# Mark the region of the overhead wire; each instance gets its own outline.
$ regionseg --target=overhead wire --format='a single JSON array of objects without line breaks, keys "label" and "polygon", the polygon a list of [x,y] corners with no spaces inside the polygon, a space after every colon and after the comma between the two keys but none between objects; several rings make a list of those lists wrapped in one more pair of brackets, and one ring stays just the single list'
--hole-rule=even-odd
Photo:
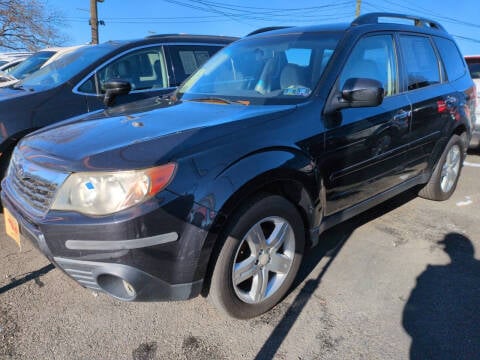
[{"label": "overhead wire", "polygon": [[[120,24],[147,24],[198,23],[206,23],[235,21],[254,27],[249,21],[256,21],[283,24],[287,18],[291,25],[314,23],[324,23],[328,21],[353,20],[354,16],[353,0],[327,3],[314,6],[285,8],[254,6],[229,2],[222,2],[210,0],[162,0],[165,2],[174,5],[205,13],[204,15],[193,16],[149,17],[126,18],[118,17],[105,17],[103,20],[109,23]],[[395,0],[383,0],[380,6],[364,0],[361,7],[370,11],[403,12],[420,13],[433,20],[476,28],[480,28],[480,24],[476,24],[444,15],[421,6],[409,0],[402,0],[402,4]],[[480,43],[479,39],[466,36],[453,34],[456,38],[471,42]],[[84,22],[90,19],[79,17],[65,17],[68,22]]]},{"label": "overhead wire", "polygon": [[[404,12],[407,10],[418,14],[420,9],[420,16],[422,16],[422,10],[425,9],[426,14],[424,16],[436,21],[443,23],[453,23],[457,25],[461,25],[473,27],[480,28],[480,25],[467,22],[459,20],[449,17],[441,16],[437,16],[435,12],[432,12],[428,9],[424,8],[420,7],[416,8],[412,8],[403,4],[398,3],[392,0],[383,0],[383,4],[389,4],[400,9],[400,10],[390,7],[374,5],[368,1],[363,2],[364,7],[372,11],[400,12]],[[476,39],[474,38],[452,33],[451,35],[455,38],[475,43],[480,43],[480,39]]]},{"label": "overhead wire", "polygon": [[[169,3],[209,13],[209,15],[189,16],[161,17],[151,17],[129,18],[106,17],[102,20],[112,23],[129,23],[133,24],[140,23],[189,23],[188,19],[195,19],[195,22],[208,22],[233,20],[252,20],[268,22],[282,22],[287,18],[292,23],[316,23],[329,19],[333,20],[351,18],[352,14],[350,1],[344,1],[339,3],[326,5],[301,8],[290,8],[286,9],[278,8],[267,8],[240,6],[229,4],[223,4],[206,0],[193,1],[187,0],[163,0]],[[67,21],[75,22],[88,21],[88,18],[74,17],[66,17]],[[230,10],[230,12],[216,9],[217,7],[221,9]],[[260,9],[263,11],[256,11]]]}]

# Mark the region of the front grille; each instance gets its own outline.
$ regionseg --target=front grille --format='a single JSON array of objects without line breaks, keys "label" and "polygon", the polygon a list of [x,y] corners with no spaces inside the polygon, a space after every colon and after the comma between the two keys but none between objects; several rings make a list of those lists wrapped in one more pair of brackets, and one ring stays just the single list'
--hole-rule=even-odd
[{"label": "front grille", "polygon": [[46,212],[49,208],[53,200],[57,188],[55,184],[50,183],[34,175],[23,172],[23,176],[18,175],[13,167],[14,175],[12,178],[12,186],[17,193],[34,208],[42,212]]},{"label": "front grille", "polygon": [[22,207],[37,215],[46,213],[52,205],[58,188],[65,180],[68,174],[55,171],[40,166],[25,159],[20,152],[16,150],[12,156],[6,179],[6,191],[11,193],[12,197],[22,201]]}]

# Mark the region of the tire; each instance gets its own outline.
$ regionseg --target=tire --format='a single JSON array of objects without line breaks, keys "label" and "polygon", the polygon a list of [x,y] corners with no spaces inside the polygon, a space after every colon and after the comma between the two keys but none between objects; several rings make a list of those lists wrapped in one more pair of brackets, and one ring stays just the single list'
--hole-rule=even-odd
[{"label": "tire", "polygon": [[441,156],[438,163],[435,168],[429,181],[419,192],[419,196],[426,199],[437,201],[447,200],[454,193],[461,171],[465,154],[465,142],[461,136],[453,135],[450,139]]},{"label": "tire", "polygon": [[267,311],[277,304],[284,297],[291,285],[298,271],[303,255],[305,243],[305,235],[304,224],[300,215],[294,205],[284,198],[276,195],[267,195],[253,199],[238,210],[227,226],[222,245],[213,270],[208,297],[218,310],[224,314],[235,318],[244,319],[255,317]]}]

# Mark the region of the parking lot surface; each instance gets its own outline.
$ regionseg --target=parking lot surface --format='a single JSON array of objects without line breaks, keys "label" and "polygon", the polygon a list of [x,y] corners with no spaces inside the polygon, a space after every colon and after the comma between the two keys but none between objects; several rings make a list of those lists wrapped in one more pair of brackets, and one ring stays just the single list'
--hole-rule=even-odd
[{"label": "parking lot surface", "polygon": [[480,155],[472,152],[467,158],[457,190],[449,201],[433,202],[416,197],[414,191],[396,198],[323,234],[320,246],[308,252],[294,288],[285,300],[272,310],[258,318],[246,321],[221,318],[206,299],[200,297],[186,302],[144,303],[124,303],[82,288],[49,263],[39,252],[25,241],[20,252],[15,242],[4,234],[3,217],[0,223],[0,359],[334,359],[398,359],[419,358],[471,359],[480,357],[480,231]]}]

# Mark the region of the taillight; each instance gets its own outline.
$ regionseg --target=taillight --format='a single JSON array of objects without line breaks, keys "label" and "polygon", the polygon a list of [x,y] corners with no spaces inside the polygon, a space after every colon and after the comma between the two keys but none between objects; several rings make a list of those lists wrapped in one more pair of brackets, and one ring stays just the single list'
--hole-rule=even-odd
[{"label": "taillight", "polygon": [[443,100],[438,100],[437,103],[437,112],[439,113],[443,113],[447,111],[447,105],[445,101]]}]

